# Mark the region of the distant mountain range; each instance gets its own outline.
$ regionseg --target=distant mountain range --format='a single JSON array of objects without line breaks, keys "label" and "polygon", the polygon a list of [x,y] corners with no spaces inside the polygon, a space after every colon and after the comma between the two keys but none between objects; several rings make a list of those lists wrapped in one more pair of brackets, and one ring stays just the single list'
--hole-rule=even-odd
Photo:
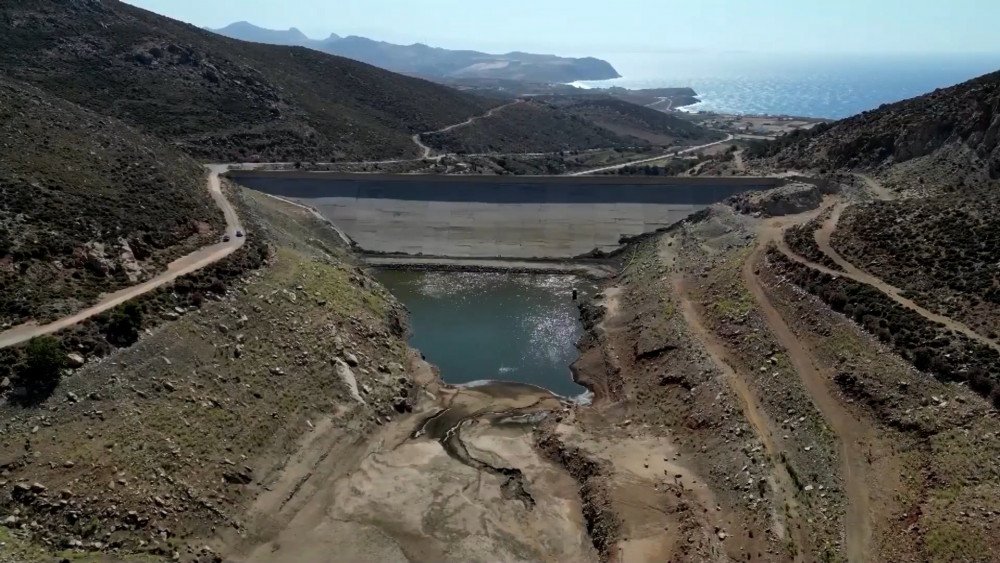
[{"label": "distant mountain range", "polygon": [[396,72],[434,79],[492,78],[538,82],[566,83],[581,80],[600,80],[616,78],[620,76],[610,63],[596,58],[572,58],[516,52],[499,55],[467,50],[453,50],[431,47],[423,44],[399,45],[356,36],[341,37],[335,34],[320,40],[311,39],[295,28],[284,31],[261,28],[247,22],[239,22],[212,31],[225,36],[246,41],[289,46],[300,46],[353,59]]}]

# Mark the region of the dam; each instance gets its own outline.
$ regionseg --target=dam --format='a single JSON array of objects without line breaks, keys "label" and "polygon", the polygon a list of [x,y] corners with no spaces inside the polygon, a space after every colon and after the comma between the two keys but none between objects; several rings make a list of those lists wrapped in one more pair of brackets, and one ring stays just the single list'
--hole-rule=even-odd
[{"label": "dam", "polygon": [[229,175],[240,185],[316,209],[366,252],[454,258],[567,259],[596,251],[611,252],[619,247],[621,239],[662,229],[705,207],[742,192],[768,189],[781,185],[782,179],[741,177],[634,177],[612,176],[574,177],[552,176],[456,176],[348,174],[319,172],[230,171]]}]

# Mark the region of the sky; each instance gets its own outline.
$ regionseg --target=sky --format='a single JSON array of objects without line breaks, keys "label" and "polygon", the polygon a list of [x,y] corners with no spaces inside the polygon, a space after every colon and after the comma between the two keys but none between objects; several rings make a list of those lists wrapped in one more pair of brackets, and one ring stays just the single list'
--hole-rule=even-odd
[{"label": "sky", "polygon": [[435,46],[501,52],[520,50],[569,55],[693,51],[705,52],[824,53],[1000,53],[1000,0],[487,0],[125,0],[129,3],[200,26],[217,28],[241,20],[272,29],[296,27],[313,38],[324,38],[330,34],[357,35],[403,44],[420,42]]}]

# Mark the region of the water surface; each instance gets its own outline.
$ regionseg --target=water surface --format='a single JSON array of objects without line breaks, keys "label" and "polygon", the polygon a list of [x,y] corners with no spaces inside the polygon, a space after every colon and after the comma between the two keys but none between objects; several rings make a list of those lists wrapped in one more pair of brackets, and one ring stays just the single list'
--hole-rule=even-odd
[{"label": "water surface", "polygon": [[605,56],[624,77],[616,80],[587,82],[583,85],[606,87],[612,85],[634,88],[688,86],[695,89],[703,102],[684,109],[739,113],[782,114],[829,118],[842,118],[889,103],[913,97],[1000,69],[1000,53],[904,54],[842,54],[836,55],[690,52],[686,53],[618,53]]},{"label": "water surface", "polygon": [[422,352],[430,362],[440,368],[442,377],[446,382],[456,384],[490,380],[512,381],[540,386],[565,397],[578,396],[586,390],[572,381],[569,365],[579,356],[575,345],[583,333],[576,302],[572,300],[572,288],[578,288],[580,300],[592,295],[596,289],[593,283],[583,278],[568,275],[381,270],[377,272],[378,279],[409,309],[412,333],[411,344]]}]

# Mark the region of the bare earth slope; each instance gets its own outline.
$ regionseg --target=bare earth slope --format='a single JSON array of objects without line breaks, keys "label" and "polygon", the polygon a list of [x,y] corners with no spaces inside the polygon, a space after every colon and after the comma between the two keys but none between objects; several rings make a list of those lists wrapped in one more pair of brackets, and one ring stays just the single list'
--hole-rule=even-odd
[{"label": "bare earth slope", "polygon": [[169,145],[139,132],[114,119],[105,118],[25,84],[0,78],[0,325],[15,324],[28,319],[46,320],[74,310],[105,292],[143,280],[183,253],[221,235],[222,217],[205,188],[205,174],[201,166]]},{"label": "bare earth slope", "polygon": [[246,43],[224,37],[115,1],[40,0],[31,2],[1,0],[0,5],[0,33],[5,39],[0,55],[0,68],[11,76],[32,83],[100,113],[112,115],[179,144],[194,155],[212,161],[283,160],[410,155],[416,150],[408,138],[416,132],[433,130],[485,111],[492,103],[433,83],[392,73],[361,63],[303,48]]}]

